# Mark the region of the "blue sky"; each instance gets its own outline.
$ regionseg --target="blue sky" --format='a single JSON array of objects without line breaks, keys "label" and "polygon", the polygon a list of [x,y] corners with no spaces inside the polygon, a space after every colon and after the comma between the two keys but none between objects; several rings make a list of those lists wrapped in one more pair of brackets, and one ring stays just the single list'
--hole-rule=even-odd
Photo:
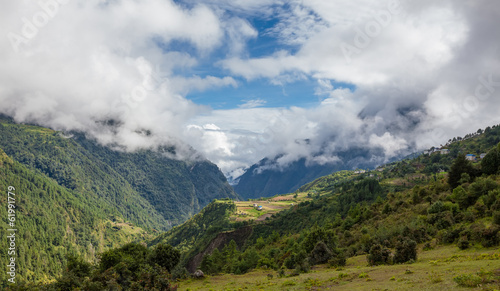
[{"label": "blue sky", "polygon": [[[500,103],[500,6],[494,1],[342,0],[231,0],[142,0],[120,0],[103,2],[99,0],[59,1],[50,9],[35,1],[8,1],[0,13],[0,49],[0,113],[12,116],[19,122],[35,122],[61,131],[74,130],[84,131],[104,145],[121,145],[131,151],[163,144],[175,144],[180,160],[193,158],[192,149],[215,163],[229,176],[236,176],[245,168],[265,157],[281,156],[282,167],[302,157],[313,163],[334,163],[337,152],[355,146],[375,149],[381,155],[373,158],[381,163],[397,156],[444,143],[451,137],[460,136],[500,122],[498,107]],[[109,119],[119,120],[114,129],[101,125]],[[146,127],[154,134],[148,136],[140,135]]]}]

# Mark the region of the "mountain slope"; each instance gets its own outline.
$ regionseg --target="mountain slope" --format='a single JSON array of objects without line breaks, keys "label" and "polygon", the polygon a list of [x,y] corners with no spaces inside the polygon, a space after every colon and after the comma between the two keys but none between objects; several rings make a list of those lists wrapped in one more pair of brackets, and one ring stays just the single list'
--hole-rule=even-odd
[{"label": "mountain slope", "polygon": [[144,150],[134,153],[118,152],[99,145],[82,134],[76,134],[71,138],[64,137],[61,133],[35,126],[15,124],[4,120],[0,125],[0,146],[10,156],[28,167],[52,178],[65,187],[80,192],[83,197],[92,197],[116,208],[129,220],[147,228],[165,230],[188,219],[192,215],[200,210],[213,199],[229,197],[236,199],[236,195],[226,181],[223,175],[216,166],[207,161],[186,162],[167,158],[160,151]]},{"label": "mountain slope", "polygon": [[[7,205],[7,190],[15,194],[15,212],[16,244],[16,256],[17,272],[16,277],[18,281],[45,281],[56,278],[61,272],[66,261],[66,254],[79,254],[89,261],[95,261],[97,253],[104,251],[109,247],[115,247],[128,242],[139,239],[144,239],[148,234],[139,227],[124,223],[122,216],[118,211],[99,200],[92,197],[83,198],[80,193],[61,186],[53,180],[35,171],[28,169],[7,155],[0,148],[0,188],[2,205]],[[9,240],[3,239],[0,242],[0,251],[3,263],[12,255],[7,254]],[[1,223],[0,228],[4,236],[11,233],[6,231],[7,223]],[[0,207],[0,213],[1,217],[7,218],[7,207]],[[7,283],[5,272],[0,272],[1,283]],[[11,186],[15,190],[8,190]]]},{"label": "mountain slope", "polygon": [[[255,267],[272,268],[276,270],[295,269],[294,273],[307,272],[311,264],[326,263],[336,266],[345,264],[345,256],[367,255],[370,264],[385,264],[406,262],[418,259],[418,253],[438,246],[451,244],[461,249],[474,247],[487,248],[500,246],[500,161],[497,157],[500,147],[495,144],[500,139],[500,126],[495,126],[482,133],[472,134],[446,145],[449,154],[436,153],[423,155],[387,164],[379,169],[360,174],[349,171],[338,172],[318,179],[299,189],[310,193],[313,200],[296,204],[264,220],[232,222],[227,215],[219,217],[219,224],[225,227],[217,234],[212,233],[199,237],[187,251],[188,257],[183,261],[190,262],[199,255],[204,256],[201,264],[190,268],[199,267],[206,273],[243,273]],[[220,236],[239,233],[244,228],[245,238],[238,244],[218,244],[214,241]],[[467,161],[464,154],[488,152],[483,161],[488,161],[488,173],[482,168],[481,161]],[[192,236],[188,224],[176,227],[176,240],[181,241]],[[453,177],[460,177],[457,186],[452,186]],[[171,235],[167,233],[158,238],[168,239]],[[268,200],[268,205],[272,206],[273,200]],[[238,217],[238,213],[234,213],[232,217]]]},{"label": "mountain slope", "polygon": [[[96,261],[100,253],[112,247],[118,247],[128,242],[147,240],[151,234],[161,230],[168,230],[174,225],[185,221],[215,198],[238,198],[218,168],[207,161],[184,162],[168,158],[159,151],[146,150],[134,153],[117,152],[101,146],[79,134],[70,138],[50,129],[32,125],[18,124],[7,118],[0,116],[0,193],[6,194],[9,186],[16,188],[17,201],[16,208],[18,236],[17,245],[18,281],[45,282],[60,276],[68,254],[78,254],[88,261]],[[3,263],[7,258],[7,240],[0,240],[0,252]],[[0,216],[7,218],[7,207],[1,207]],[[1,195],[0,200],[7,206],[7,195]],[[6,223],[0,225],[1,233],[6,234]],[[4,271],[0,276],[3,284],[6,275]]]},{"label": "mountain slope", "polygon": [[167,158],[162,152],[168,149],[159,148],[155,151],[143,150],[133,153],[126,153],[115,151],[97,144],[81,135],[75,135],[75,141],[86,150],[115,171],[129,183],[133,189],[145,199],[168,221],[169,225],[178,225],[199,211],[211,201],[218,198],[238,198],[222,173],[217,166],[205,160],[197,161],[183,161]]},{"label": "mountain slope", "polygon": [[284,167],[279,167],[278,162],[279,156],[273,159],[264,159],[249,168],[239,179],[238,183],[234,187],[235,191],[245,199],[253,199],[261,197],[266,197],[293,192],[303,185],[321,177],[336,171],[347,170],[352,170],[356,168],[372,168],[378,165],[376,161],[370,160],[370,156],[377,153],[367,149],[355,148],[347,151],[340,151],[337,155],[339,159],[338,162],[323,164],[308,164],[304,158],[294,162]]}]

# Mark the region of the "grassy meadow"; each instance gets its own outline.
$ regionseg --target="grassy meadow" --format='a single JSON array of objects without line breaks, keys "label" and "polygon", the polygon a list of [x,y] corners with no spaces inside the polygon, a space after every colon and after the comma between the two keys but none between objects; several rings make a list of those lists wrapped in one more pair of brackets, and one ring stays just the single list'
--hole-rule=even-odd
[{"label": "grassy meadow", "polygon": [[326,265],[315,266],[310,272],[296,276],[290,276],[291,270],[285,271],[286,276],[280,278],[276,271],[258,269],[242,275],[227,274],[218,276],[208,276],[202,279],[190,279],[179,282],[179,290],[187,291],[202,290],[461,290],[500,290],[500,249],[496,248],[487,249],[479,248],[472,248],[468,250],[460,250],[455,246],[440,246],[432,250],[424,251],[420,248],[417,262],[410,264],[386,265],[369,267],[365,255],[352,257],[347,260],[347,265],[343,268],[331,268]]}]

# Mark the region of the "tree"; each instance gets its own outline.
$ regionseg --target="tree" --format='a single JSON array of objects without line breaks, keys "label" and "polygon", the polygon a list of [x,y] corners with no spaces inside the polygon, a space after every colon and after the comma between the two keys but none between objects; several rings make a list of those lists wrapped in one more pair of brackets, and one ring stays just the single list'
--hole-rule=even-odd
[{"label": "tree", "polygon": [[389,249],[380,245],[381,244],[374,244],[370,249],[369,254],[367,257],[368,262],[370,266],[385,264],[389,263],[389,261],[391,253]]},{"label": "tree", "polygon": [[328,247],[323,241],[319,241],[311,252],[310,255],[310,261],[312,265],[325,263],[329,261],[328,260],[332,258],[332,252]]},{"label": "tree", "polygon": [[174,268],[180,261],[180,251],[179,251],[170,245],[161,243],[155,247],[151,253],[150,258],[151,261],[171,272]]},{"label": "tree", "polygon": [[451,167],[449,173],[448,182],[453,189],[460,185],[459,181],[460,181],[461,178],[463,173],[467,173],[468,175],[472,177],[474,173],[474,170],[471,164],[466,158],[464,154],[459,154],[458,156]]},{"label": "tree", "polygon": [[92,268],[92,265],[79,257],[75,255],[68,255],[67,260],[67,271],[73,273],[77,276],[82,278],[85,277],[89,276]]},{"label": "tree", "polygon": [[483,173],[490,175],[495,174],[498,172],[500,165],[500,153],[499,151],[496,147],[491,150],[486,155],[481,162],[481,169]]},{"label": "tree", "polygon": [[417,257],[417,243],[409,238],[405,237],[405,238],[400,239],[396,245],[396,251],[394,257],[394,262],[397,263],[402,263],[407,262],[411,260],[416,261]]}]

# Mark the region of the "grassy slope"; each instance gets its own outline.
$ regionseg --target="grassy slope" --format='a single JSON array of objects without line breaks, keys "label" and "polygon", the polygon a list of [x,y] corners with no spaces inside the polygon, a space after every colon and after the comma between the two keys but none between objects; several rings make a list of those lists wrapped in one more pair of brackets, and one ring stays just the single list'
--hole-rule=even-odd
[{"label": "grassy slope", "polygon": [[[444,246],[428,251],[419,251],[420,256],[416,263],[386,266],[368,267],[365,255],[357,256],[348,259],[346,267],[341,269],[331,268],[325,265],[316,266],[311,272],[292,277],[278,278],[276,272],[272,270],[257,270],[241,275],[232,275],[210,276],[202,280],[191,279],[180,282],[179,290],[315,290],[450,290],[460,288],[452,278],[464,274],[475,274],[482,271],[483,277],[490,283],[482,283],[480,287],[466,289],[469,290],[494,290],[500,288],[500,250],[496,248],[492,249],[474,249],[462,251],[452,246]],[[268,279],[268,274],[274,275],[272,279]]]}]

